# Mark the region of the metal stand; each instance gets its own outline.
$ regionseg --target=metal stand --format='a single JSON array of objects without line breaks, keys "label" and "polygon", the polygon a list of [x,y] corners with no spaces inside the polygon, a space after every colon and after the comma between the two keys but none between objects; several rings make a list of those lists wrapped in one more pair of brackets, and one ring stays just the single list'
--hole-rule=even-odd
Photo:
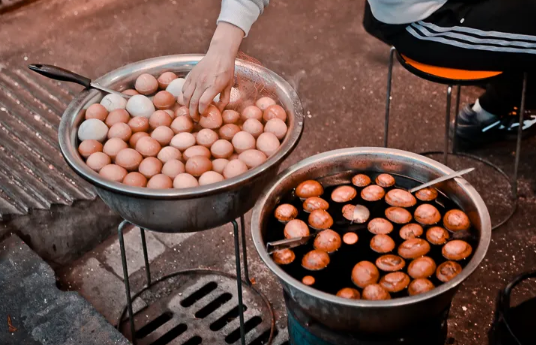
[{"label": "metal stand", "polygon": [[[144,288],[133,296],[131,294],[126,253],[123,233],[129,227],[134,227],[134,225],[125,220],[118,226],[118,235],[121,253],[125,289],[127,304],[118,320],[117,325],[118,330],[126,311],[128,312],[130,330],[132,337],[132,343],[136,345],[136,332],[134,322],[134,314],[132,305],[132,301],[152,286],[169,278],[185,273],[190,273],[194,271],[210,271],[220,275],[231,276],[221,272],[207,269],[201,270],[185,270],[176,272],[156,280],[152,281],[148,254],[145,235],[145,229],[140,228],[142,246],[145,265],[147,283]],[[240,251],[240,242],[239,237],[238,224],[236,220],[232,221],[234,233],[234,239],[236,270],[237,293],[240,327],[240,333],[241,345],[245,345],[245,328],[243,298],[242,288],[244,283],[261,297],[269,308],[272,317],[270,338],[267,344],[271,344],[273,337],[275,325],[275,317],[271,306],[267,298],[256,289],[252,285],[249,279],[245,230],[245,223],[244,216],[240,216],[241,228],[241,237],[242,253],[245,281],[242,281]]]}]

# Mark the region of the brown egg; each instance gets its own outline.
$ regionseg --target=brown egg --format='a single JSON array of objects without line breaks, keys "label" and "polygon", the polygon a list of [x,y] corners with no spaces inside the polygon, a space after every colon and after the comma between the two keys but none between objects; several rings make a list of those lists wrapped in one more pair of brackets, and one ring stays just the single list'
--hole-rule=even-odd
[{"label": "brown egg", "polygon": [[452,240],[443,246],[442,250],[442,254],[446,259],[451,260],[457,261],[465,259],[471,255],[472,251],[472,247],[466,242],[462,240]]},{"label": "brown egg", "polygon": [[162,165],[163,166],[161,161],[154,157],[148,157],[144,159],[143,159],[139,166],[139,172],[149,179],[154,176],[160,173],[162,169]]},{"label": "brown egg", "polygon": [[408,292],[410,296],[412,296],[424,293],[433,290],[435,287],[431,281],[427,279],[423,278],[419,278],[414,280],[410,283],[410,284],[408,288]]},{"label": "brown egg", "polygon": [[404,190],[400,189],[393,189],[386,193],[385,200],[389,205],[397,207],[405,207],[405,208],[414,206],[417,202],[414,196],[410,193]]},{"label": "brown egg", "polygon": [[304,221],[297,219],[293,219],[286,224],[284,230],[284,236],[288,239],[302,237],[311,235],[310,234],[309,229],[307,225]]},{"label": "brown egg", "polygon": [[353,223],[363,224],[368,220],[370,216],[370,212],[366,206],[360,205],[355,205],[347,204],[342,209],[343,217],[352,222]]},{"label": "brown egg", "polygon": [[312,271],[316,271],[324,269],[330,262],[330,258],[328,254],[324,251],[319,250],[315,249],[305,254],[302,260],[302,267],[308,270]]},{"label": "brown egg", "polygon": [[313,244],[315,249],[323,251],[330,253],[337,251],[341,246],[341,239],[340,235],[336,232],[330,229],[326,229],[318,233],[315,239]]},{"label": "brown egg", "polygon": [[158,174],[152,177],[151,177],[147,184],[147,188],[162,189],[172,188],[173,186],[173,182],[171,178],[170,177],[163,174]]},{"label": "brown egg", "polygon": [[227,179],[229,179],[247,172],[248,169],[245,163],[238,159],[233,159],[235,160],[230,160],[228,164],[225,167],[223,172],[223,176]]},{"label": "brown egg", "polygon": [[127,173],[127,171],[123,168],[117,165],[113,164],[108,164],[101,168],[99,172],[99,175],[106,179],[116,182],[122,182]]},{"label": "brown egg", "polygon": [[413,238],[420,237],[423,233],[423,227],[420,225],[416,223],[411,223],[403,226],[400,230],[399,234],[402,239],[407,240],[411,238]]},{"label": "brown egg", "polygon": [[141,94],[146,95],[150,95],[156,92],[157,91],[159,86],[156,78],[150,74],[144,73],[139,76],[136,80],[135,85],[135,89]]},{"label": "brown egg", "polygon": [[449,211],[445,214],[443,219],[443,223],[446,229],[453,232],[460,231],[464,231],[470,229],[470,222],[468,216],[461,210],[454,209]]},{"label": "brown egg", "polygon": [[212,161],[213,167],[213,171],[223,174],[223,170],[224,170],[226,166],[229,162],[227,159],[216,159]]},{"label": "brown egg", "polygon": [[161,173],[173,179],[178,175],[186,172],[184,163],[176,159],[170,159],[163,165]]},{"label": "brown egg", "polygon": [[199,121],[199,123],[203,128],[216,129],[222,126],[223,122],[222,116],[221,113],[218,108],[213,105],[210,105],[205,113],[201,117]]},{"label": "brown egg", "polygon": [[306,199],[312,197],[318,197],[322,195],[324,191],[322,185],[318,182],[314,180],[308,180],[301,183],[296,187],[295,191],[295,195],[302,199]]},{"label": "brown egg", "polygon": [[242,111],[241,116],[242,121],[247,121],[245,120],[252,118],[261,121],[263,116],[263,112],[257,107],[253,105],[245,107]]},{"label": "brown egg", "polygon": [[329,207],[329,203],[323,199],[318,197],[308,197],[303,203],[303,208],[305,212],[309,213],[315,210],[327,210]]},{"label": "brown egg", "polygon": [[176,74],[172,72],[164,72],[159,76],[157,80],[159,88],[162,89],[166,89],[172,81],[178,78]]},{"label": "brown egg", "polygon": [[96,152],[102,152],[103,150],[103,145],[99,141],[91,139],[89,139],[81,142],[78,148],[78,151],[82,157],[87,158],[92,154]]},{"label": "brown egg", "polygon": [[183,173],[176,176],[173,181],[173,187],[176,188],[180,189],[187,188],[191,188],[199,186],[198,180],[194,177],[191,175],[187,173]]},{"label": "brown egg", "polygon": [[114,138],[118,138],[126,142],[129,140],[132,134],[132,130],[131,129],[127,124],[121,122],[115,124],[109,129],[108,134],[108,139]]},{"label": "brown egg", "polygon": [[302,283],[308,286],[310,286],[314,284],[315,282],[315,278],[312,276],[306,276],[302,278]]},{"label": "brown egg", "polygon": [[451,261],[447,261],[439,265],[436,271],[436,276],[441,282],[445,283],[455,278],[456,276],[462,272],[462,268],[458,263]]},{"label": "brown egg", "polygon": [[259,109],[263,111],[270,106],[276,104],[275,100],[269,97],[265,96],[258,99],[255,103],[255,104]]},{"label": "brown egg", "polygon": [[382,187],[375,185],[371,185],[366,187],[361,191],[361,196],[364,200],[372,202],[381,200],[384,197],[385,193],[384,189]]},{"label": "brown egg", "polygon": [[[234,149],[232,145],[229,141],[222,139],[220,139],[216,141],[211,145],[211,152],[213,157],[218,158],[227,158],[231,156],[233,152]],[[198,144],[199,142],[199,135],[198,137]],[[208,130],[210,129],[205,129]]]},{"label": "brown egg", "polygon": [[173,131],[168,127],[164,126],[159,126],[151,133],[151,137],[160,143],[161,146],[165,146],[169,144],[174,136],[175,135]]},{"label": "brown egg", "polygon": [[167,127],[171,126],[171,125],[173,121],[170,115],[166,112],[162,110],[157,110],[151,115],[149,119],[149,123],[150,129],[154,130],[156,128],[161,126],[165,126]]},{"label": "brown egg", "polygon": [[269,106],[264,110],[263,115],[263,120],[266,122],[272,119],[277,118],[278,118],[283,121],[286,121],[287,115],[283,107],[279,106],[281,105],[274,104],[274,105]]},{"label": "brown egg", "polygon": [[358,242],[358,235],[354,233],[350,232],[349,232],[343,235],[343,242],[348,245],[352,245]]},{"label": "brown egg", "polygon": [[281,222],[286,223],[296,218],[298,214],[298,211],[293,205],[289,204],[281,204],[276,208],[275,213],[275,217]]},{"label": "brown egg", "polygon": [[266,155],[262,152],[257,150],[251,149],[253,150],[246,150],[239,154],[238,159],[244,162],[249,169],[252,169],[264,163],[267,159]]},{"label": "brown egg", "polygon": [[385,216],[392,222],[398,224],[404,224],[408,223],[412,220],[412,216],[410,212],[407,210],[403,208],[399,207],[390,207],[385,210]]},{"label": "brown egg", "polygon": [[196,143],[196,139],[193,134],[186,132],[181,132],[183,133],[176,134],[171,140],[170,145],[175,148],[181,151],[184,151],[189,148],[195,145]]},{"label": "brown egg", "polygon": [[[219,139],[217,133],[210,129],[201,129],[198,133],[196,137],[197,144],[209,148]],[[228,142],[230,146],[232,148],[232,145]],[[233,153],[231,148],[231,152],[229,155]],[[221,158],[223,157],[218,157]]]},{"label": "brown egg", "polygon": [[437,198],[438,194],[437,190],[430,187],[426,188],[424,188],[416,192],[415,195],[418,200],[429,202],[434,200]]},{"label": "brown egg", "polygon": [[360,294],[358,290],[351,288],[343,288],[337,292],[336,296],[347,299],[353,299],[357,300],[360,299]]},{"label": "brown egg", "polygon": [[173,120],[175,117],[175,111],[172,110],[174,109],[166,109],[164,110]]},{"label": "brown egg", "polygon": [[264,132],[266,132],[273,133],[279,140],[283,140],[286,135],[288,128],[284,121],[281,120],[277,118],[269,120],[265,125],[264,128]]},{"label": "brown egg", "polygon": [[257,139],[256,146],[259,151],[261,151],[269,157],[276,153],[280,147],[280,143],[278,138],[272,133],[267,132],[260,134],[258,138]]},{"label": "brown egg", "polygon": [[115,164],[116,164],[124,168],[128,171],[133,171],[137,170],[143,158],[141,154],[135,150],[130,148],[125,148],[117,153],[115,160]]},{"label": "brown egg", "polygon": [[218,133],[221,138],[226,140],[231,141],[237,133],[241,131],[239,127],[237,125],[233,124],[225,124],[219,129]]},{"label": "brown egg", "polygon": [[195,156],[203,156],[207,158],[211,158],[211,154],[210,150],[203,146],[198,145],[187,148],[183,153],[183,159],[186,161]]},{"label": "brown egg", "polygon": [[354,199],[356,197],[357,193],[357,192],[353,187],[349,186],[340,186],[333,190],[333,191],[331,195],[331,199],[335,202],[340,203],[344,203]]},{"label": "brown egg", "polygon": [[391,299],[391,297],[389,293],[385,288],[378,284],[370,284],[364,288],[362,295],[362,298],[366,300],[387,300]]},{"label": "brown egg", "polygon": [[438,223],[441,219],[441,215],[439,211],[433,206],[429,204],[423,204],[418,206],[414,213],[415,219],[417,222],[423,225],[433,225]]},{"label": "brown egg", "polygon": [[356,174],[352,179],[352,184],[358,187],[365,187],[369,185],[370,185],[371,181],[370,177],[366,175],[362,174]]},{"label": "brown egg", "polygon": [[222,114],[223,123],[226,124],[235,124],[240,119],[240,115],[237,111],[231,110],[224,110]]},{"label": "brown egg", "polygon": [[149,119],[145,117],[141,116],[131,118],[128,122],[128,124],[131,129],[133,133],[141,132],[145,132],[149,130]]},{"label": "brown egg", "polygon": [[116,156],[119,152],[120,151],[128,147],[128,145],[122,140],[118,138],[112,138],[112,139],[107,140],[103,147],[103,152],[109,156],[112,160],[113,161],[115,160]]},{"label": "brown egg", "polygon": [[264,128],[263,124],[259,121],[255,119],[248,119],[243,123],[242,128],[245,131],[251,134],[254,138],[258,138],[263,132]]},{"label": "brown egg", "polygon": [[380,285],[386,289],[389,292],[395,293],[404,290],[410,283],[410,279],[408,275],[402,272],[392,272],[382,277],[380,281]]},{"label": "brown egg", "polygon": [[279,265],[287,265],[291,263],[295,260],[295,254],[292,250],[287,248],[287,249],[278,250],[272,254],[272,257],[275,263]]},{"label": "brown egg", "polygon": [[119,123],[128,123],[130,119],[130,116],[128,112],[124,109],[118,109],[111,111],[108,115],[105,121],[105,122],[108,127],[112,127],[114,124]]},{"label": "brown egg", "polygon": [[[188,116],[177,116],[172,122],[170,127],[174,132],[176,134],[184,132],[192,132],[194,125],[192,119]],[[166,115],[168,115],[167,112]]]},{"label": "brown egg", "polygon": [[105,166],[110,164],[111,160],[109,156],[102,152],[96,152],[92,153],[87,159],[86,164],[92,169],[98,172]]},{"label": "brown egg", "polygon": [[232,156],[228,158],[229,161],[233,160],[238,159],[238,154],[234,153],[235,154],[231,155]]},{"label": "brown egg", "polygon": [[376,184],[382,187],[387,188],[395,185],[395,181],[394,177],[388,174],[380,174],[376,179]]},{"label": "brown egg", "polygon": [[212,163],[207,157],[203,156],[194,156],[187,160],[185,167],[187,173],[188,173],[195,177],[199,177],[200,176],[207,171],[211,170],[212,168]]},{"label": "brown egg", "polygon": [[134,89],[128,89],[121,92],[124,94],[129,95],[131,96],[138,95],[140,94],[140,93]]},{"label": "brown egg", "polygon": [[448,232],[443,228],[438,226],[434,226],[434,227],[429,228],[426,233],[426,238],[431,244],[440,245],[446,243],[449,238],[450,237]]},{"label": "brown egg", "polygon": [[146,187],[147,183],[147,178],[138,172],[129,172],[124,178],[122,182],[122,183],[130,186],[141,187]]},{"label": "brown egg", "polygon": [[153,157],[157,156],[157,155],[161,149],[161,145],[156,139],[149,137],[142,137],[137,141],[135,149],[143,155],[141,156],[148,157]]},{"label": "brown egg", "polygon": [[221,174],[214,171],[208,171],[204,173],[199,177],[199,184],[202,185],[206,185],[216,183],[224,180],[224,178]]},{"label": "brown egg", "polygon": [[413,260],[408,267],[408,273],[411,277],[415,279],[422,278],[426,278],[432,276],[436,270],[436,264],[432,258],[425,256]]},{"label": "brown egg", "polygon": [[170,160],[181,160],[182,156],[181,152],[177,149],[173,147],[169,146],[168,146],[161,149],[156,157],[164,163],[168,162]]},{"label": "brown egg", "polygon": [[371,284],[375,284],[378,280],[380,275],[378,270],[376,266],[372,263],[368,261],[362,261],[358,263],[353,267],[351,278],[354,284],[360,288],[364,288]]},{"label": "brown egg", "polygon": [[145,137],[149,137],[149,134],[145,132],[139,132],[132,134],[132,135],[129,140],[129,143],[130,147],[135,148],[137,143],[140,138]]},{"label": "brown egg", "polygon": [[254,149],[255,147],[255,139],[250,133],[243,131],[239,131],[232,139],[232,144],[234,147],[236,152],[240,154],[241,153],[247,150]]},{"label": "brown egg", "polygon": [[386,254],[388,255],[383,255],[379,257],[376,261],[376,266],[383,271],[389,272],[393,272],[398,271],[404,268],[405,266],[405,260],[399,256],[391,254]]},{"label": "brown egg", "polygon": [[182,116],[186,116],[191,119],[190,115],[189,108],[183,105],[177,104],[174,116],[176,118]]},{"label": "brown egg", "polygon": [[430,244],[422,239],[417,238],[413,238],[405,241],[398,247],[398,254],[402,257],[406,259],[414,259],[426,255],[430,250]]},{"label": "brown egg", "polygon": [[372,233],[377,235],[379,234],[383,234],[385,235],[390,233],[393,231],[393,227],[392,223],[387,220],[383,218],[374,218],[368,223],[367,227],[368,231]]},{"label": "brown egg", "polygon": [[308,218],[309,225],[314,229],[319,230],[327,229],[331,227],[333,224],[333,220],[329,213],[327,211],[323,210],[316,210],[312,212],[311,212]]},{"label": "brown egg", "polygon": [[371,249],[378,253],[387,253],[392,251],[395,247],[395,242],[390,236],[382,234],[378,234],[380,235],[376,235],[371,239],[370,244]]},{"label": "brown egg", "polygon": [[86,109],[85,116],[85,120],[94,118],[103,121],[105,121],[106,117],[107,117],[108,113],[107,109],[99,103],[95,103],[90,106]]},{"label": "brown egg", "polygon": [[153,101],[154,106],[155,104],[155,108],[160,110],[169,109],[174,105],[176,101],[174,96],[170,93],[167,91],[160,91],[154,96]]}]

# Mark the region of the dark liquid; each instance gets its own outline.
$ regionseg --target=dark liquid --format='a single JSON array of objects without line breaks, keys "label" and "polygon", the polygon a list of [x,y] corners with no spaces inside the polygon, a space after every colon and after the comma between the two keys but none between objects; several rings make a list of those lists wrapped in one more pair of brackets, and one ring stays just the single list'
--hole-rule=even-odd
[{"label": "dark liquid", "polygon": [[[312,238],[307,244],[293,248],[296,258],[292,264],[279,266],[288,274],[300,281],[306,275],[315,277],[315,282],[312,287],[328,293],[335,294],[342,288],[349,287],[358,289],[351,280],[351,273],[354,266],[361,261],[369,261],[375,264],[377,258],[383,255],[390,254],[398,255],[397,248],[404,240],[399,235],[399,230],[403,225],[392,223],[395,229],[388,235],[396,242],[396,247],[392,252],[383,254],[377,253],[370,248],[370,241],[374,235],[367,230],[368,221],[364,224],[353,224],[342,216],[342,208],[347,204],[360,204],[366,206],[371,213],[369,221],[375,218],[385,218],[385,211],[389,206],[384,199],[376,202],[369,202],[362,199],[360,195],[363,188],[354,187],[349,181],[357,172],[348,172],[337,177],[318,181],[324,186],[324,193],[321,197],[330,203],[327,211],[332,216],[334,223],[331,229],[337,232],[341,237],[348,232],[355,232],[359,237],[358,242],[352,245],[348,245],[343,242],[338,251],[330,254],[330,263],[325,269],[318,271],[309,271],[301,266],[302,257],[308,252],[314,249]],[[352,185],[358,192],[356,198],[346,203],[336,203],[331,200],[331,192],[340,185]],[[438,198],[430,202],[423,202],[419,200],[415,206],[407,209],[413,215],[416,208],[423,203],[430,203],[438,209],[442,216],[451,209],[459,209],[456,204],[439,192]],[[284,225],[272,216],[267,224],[269,229],[265,236],[266,243],[284,239]],[[298,218],[307,223],[309,214],[303,211],[303,201],[296,197],[293,191],[281,198],[281,204],[288,203],[296,207],[299,211]],[[410,189],[422,183],[399,175],[394,175],[397,184],[390,188],[384,188],[386,192],[395,188]],[[442,256],[441,252],[443,245],[436,245],[430,244],[431,250],[426,256],[431,257],[438,266],[447,260]],[[469,232],[457,233],[455,237],[467,241],[475,251],[477,242],[473,229],[469,229]],[[406,288],[400,292],[391,294],[392,298],[409,296]],[[436,278],[435,274],[428,278],[436,287],[443,283]],[[401,271],[406,273],[412,259],[404,259],[407,263]],[[457,262],[463,267],[468,263],[471,257]],[[424,231],[420,238],[426,240],[425,236],[428,226],[423,226]],[[378,173],[366,173],[374,181]],[[449,232],[450,240],[454,239],[455,234]],[[389,272],[380,271],[380,278]],[[442,226],[442,222],[436,225]],[[414,218],[411,222],[415,222]]]}]

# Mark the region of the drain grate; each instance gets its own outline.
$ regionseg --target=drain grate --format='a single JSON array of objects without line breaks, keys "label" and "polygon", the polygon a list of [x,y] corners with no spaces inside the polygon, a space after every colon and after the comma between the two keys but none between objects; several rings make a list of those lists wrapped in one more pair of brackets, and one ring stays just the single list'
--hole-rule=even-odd
[{"label": "drain grate", "polygon": [[[136,332],[135,337],[139,345],[159,345],[240,344],[240,336],[236,280],[210,272],[196,272],[179,277],[177,282],[173,284],[173,293],[159,300],[137,313],[134,318]],[[244,314],[246,337],[246,345],[259,345],[266,344],[270,336],[271,324],[271,314],[263,299],[253,290],[243,285]],[[122,324],[121,330],[128,339],[132,339],[127,318]]]}]

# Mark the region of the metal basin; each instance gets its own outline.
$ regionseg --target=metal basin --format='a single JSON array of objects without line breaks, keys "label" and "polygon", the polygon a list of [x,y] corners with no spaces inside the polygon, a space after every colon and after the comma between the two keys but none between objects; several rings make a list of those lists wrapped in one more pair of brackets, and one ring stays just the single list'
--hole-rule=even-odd
[{"label": "metal basin", "polygon": [[491,236],[491,225],[489,213],[481,197],[469,183],[461,177],[438,185],[438,189],[450,198],[467,213],[478,235],[478,243],[473,256],[464,269],[455,279],[425,294],[383,301],[348,300],[316,290],[303,284],[283,271],[268,255],[265,246],[264,236],[269,230],[266,225],[281,197],[294,188],[301,182],[308,179],[324,180],[326,185],[342,183],[337,176],[342,176],[350,171],[369,172],[385,172],[405,176],[421,182],[425,182],[452,172],[450,168],[428,158],[412,153],[393,149],[375,148],[351,148],[322,153],[303,160],[281,173],[276,180],[269,184],[261,195],[253,210],[251,225],[252,237],[259,255],[272,272],[278,276],[288,297],[314,320],[332,329],[348,332],[379,333],[398,332],[430,317],[438,315],[448,308],[458,287],[479,265],[487,252]]},{"label": "metal basin", "polygon": [[[225,224],[247,212],[254,204],[263,188],[276,174],[280,165],[296,146],[303,130],[303,110],[297,94],[286,81],[273,72],[261,66],[241,60],[236,60],[236,76],[244,86],[244,90],[255,93],[257,97],[267,94],[274,95],[288,112],[288,132],[278,152],[271,157],[263,164],[237,177],[209,185],[185,189],[169,189],[163,190],[133,187],[106,180],[101,177],[87,166],[77,151],[78,144],[77,133],[78,127],[83,120],[85,110],[92,104],[100,101],[105,94],[95,90],[84,90],[73,100],[64,113],[59,129],[59,140],[61,151],[69,165],[82,177],[95,186],[98,194],[107,205],[131,223],[154,231],[167,232],[196,232],[216,227]],[[175,55],[155,58],[133,63],[115,70],[96,80],[100,85],[117,90],[131,88],[136,78],[143,73],[157,75],[166,71],[172,71],[183,75],[188,72],[202,59],[203,55]]]}]

